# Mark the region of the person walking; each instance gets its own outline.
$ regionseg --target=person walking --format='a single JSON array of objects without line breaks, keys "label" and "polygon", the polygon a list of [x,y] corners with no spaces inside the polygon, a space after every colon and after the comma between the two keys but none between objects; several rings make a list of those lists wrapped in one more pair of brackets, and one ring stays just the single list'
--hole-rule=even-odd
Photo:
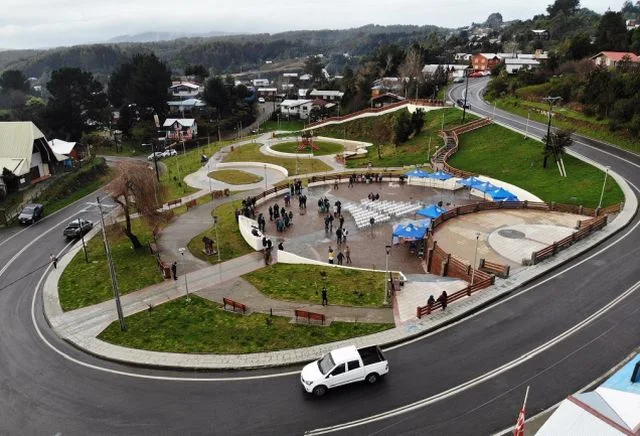
[{"label": "person walking", "polygon": [[174,280],[177,280],[177,261],[174,261],[171,266],[172,275]]},{"label": "person walking", "polygon": [[51,253],[50,256],[50,261],[55,269],[57,269],[57,264],[58,260],[57,256]]},{"label": "person walking", "polygon": [[339,246],[342,242],[342,230],[339,228],[338,228],[335,233],[336,233],[337,243]]},{"label": "person walking", "polygon": [[328,263],[330,264],[334,264],[334,252],[332,248],[330,247],[328,251]]},{"label": "person walking", "polygon": [[446,308],[448,300],[448,296],[445,290],[442,293],[437,300],[437,301],[441,303],[442,307],[443,312]]},{"label": "person walking", "polygon": [[334,219],[333,215],[329,214],[328,218],[329,220],[329,231],[333,231],[333,223]]},{"label": "person walking", "polygon": [[268,210],[270,218],[270,221],[273,221],[273,210],[272,206],[269,206]]},{"label": "person walking", "polygon": [[340,214],[339,221],[339,228],[343,228],[344,221],[344,217],[341,215]]},{"label": "person walking", "polygon": [[324,288],[323,286],[321,293],[322,300],[322,304],[323,306],[328,305],[327,291],[325,286]]},{"label": "person walking", "polygon": [[346,261],[346,264],[350,264],[352,263],[350,253],[351,255],[350,247],[347,245],[344,252]]},{"label": "person walking", "polygon": [[344,256],[342,252],[343,251],[339,251],[337,257],[337,263],[338,265],[342,265],[343,263]]},{"label": "person walking", "polygon": [[348,230],[344,228],[342,230],[342,243],[346,245],[348,233]]}]

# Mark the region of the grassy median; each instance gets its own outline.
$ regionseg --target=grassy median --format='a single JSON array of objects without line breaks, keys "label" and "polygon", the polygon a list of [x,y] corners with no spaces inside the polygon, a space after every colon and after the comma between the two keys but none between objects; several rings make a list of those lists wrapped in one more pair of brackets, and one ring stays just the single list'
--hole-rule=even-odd
[{"label": "grassy median", "polygon": [[97,337],[101,340],[126,347],[165,352],[195,353],[244,354],[298,348],[347,339],[379,332],[394,327],[391,324],[354,323],[334,322],[327,326],[292,324],[289,318],[256,313],[246,316],[225,311],[217,304],[192,294],[191,301],[187,302],[185,297],[155,307],[150,311],[141,312],[126,318],[128,331],[121,332],[118,322],[114,322]]},{"label": "grassy median", "polygon": [[[447,162],[453,167],[468,171],[475,172],[516,185],[536,195],[545,201],[579,205],[592,208],[598,205],[605,174],[599,169],[569,155],[565,155],[564,161],[568,177],[561,177],[555,162],[551,158],[546,169],[542,168],[544,144],[532,139],[524,140],[523,135],[497,125],[491,125],[460,136],[460,150]],[[622,191],[612,178],[608,178],[603,200],[603,207],[623,201],[624,197]]]},{"label": "grassy median", "polygon": [[278,165],[286,168],[291,175],[296,174],[296,167],[298,171],[297,174],[303,174],[330,171],[332,168],[320,160],[311,158],[281,158],[273,156],[269,156],[264,154],[259,151],[261,144],[249,144],[237,148],[232,152],[228,153],[223,162],[260,162]]},{"label": "grassy median", "polygon": [[[317,156],[330,155],[344,152],[344,147],[342,144],[333,142],[319,141],[314,140],[313,145],[319,148],[317,150],[313,149],[313,154]],[[306,147],[302,150],[298,150],[300,143],[293,141],[272,145],[271,149],[275,151],[296,154],[296,153],[311,154],[312,150],[308,147]]]},{"label": "grassy median", "polygon": [[[77,253],[62,274],[58,286],[59,298],[63,310],[67,311],[96,304],[113,298],[112,287],[102,237],[100,233],[86,243],[89,262],[87,264],[82,250]],[[146,247],[138,250],[133,249],[130,240],[119,230],[118,225],[109,227],[108,233],[112,255],[114,261],[120,293],[123,295],[163,281],[155,260]],[[152,238],[151,228],[140,220],[134,220],[132,229],[143,245],[147,244]]]},{"label": "grassy median", "polygon": [[218,180],[225,183],[236,185],[251,184],[259,182],[263,180],[263,177],[258,176],[254,174],[245,171],[237,170],[219,170],[208,173],[208,177]]},{"label": "grassy median", "polygon": [[368,307],[382,307],[384,296],[384,273],[332,267],[309,265],[274,264],[242,276],[260,291],[271,298],[283,300],[321,304],[321,289],[326,286],[329,302],[333,305]]}]

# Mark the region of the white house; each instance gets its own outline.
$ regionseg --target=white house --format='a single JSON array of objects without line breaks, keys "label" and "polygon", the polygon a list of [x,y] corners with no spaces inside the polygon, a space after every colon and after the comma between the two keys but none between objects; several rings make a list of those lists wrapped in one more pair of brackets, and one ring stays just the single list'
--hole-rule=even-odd
[{"label": "white house", "polygon": [[298,73],[296,72],[286,72],[282,74],[283,78],[290,79],[298,78]]},{"label": "white house", "polygon": [[308,81],[312,80],[312,75],[307,73],[300,75],[299,80],[302,81]]},{"label": "white house", "polygon": [[312,106],[313,100],[306,99],[292,100],[286,99],[280,103],[280,107],[282,115],[287,115],[287,117],[297,117],[301,119],[308,119]]},{"label": "white house", "polygon": [[343,96],[344,92],[339,91],[335,90],[321,90],[313,89],[309,94],[309,96],[315,99],[320,99],[332,101],[336,100],[340,100]]},{"label": "white house", "polygon": [[258,88],[259,87],[269,87],[270,83],[269,79],[264,78],[260,78],[258,79],[254,79],[251,81],[254,87]]},{"label": "white house", "polygon": [[202,108],[206,107],[208,105],[204,101],[196,98],[191,99],[176,101],[171,101],[167,102],[167,106],[168,105],[171,112],[179,112],[184,113],[185,111],[190,112]]},{"label": "white house", "polygon": [[505,60],[505,67],[508,74],[514,74],[521,70],[531,70],[536,68],[540,66],[540,62],[534,59],[520,58],[509,58]]},{"label": "white house", "polygon": [[43,133],[31,122],[0,122],[0,175],[3,168],[6,168],[19,178],[19,186],[21,187],[50,177],[57,160]]},{"label": "white house", "polygon": [[179,140],[190,140],[197,137],[197,123],[195,119],[183,119],[168,118],[163,122],[163,127],[165,130],[166,139]]},{"label": "white house", "polygon": [[468,62],[471,60],[472,56],[471,54],[465,53],[456,53],[454,57],[455,61],[462,62]]},{"label": "white house", "polygon": [[423,75],[433,75],[436,71],[438,67],[442,67],[447,75],[448,79],[456,78],[460,78],[464,77],[464,73],[467,68],[468,70],[468,65],[452,64],[426,64],[422,70]]},{"label": "white house", "polygon": [[203,90],[201,86],[194,83],[188,82],[178,82],[169,87],[169,93],[173,100],[182,100],[191,99],[197,97]]}]

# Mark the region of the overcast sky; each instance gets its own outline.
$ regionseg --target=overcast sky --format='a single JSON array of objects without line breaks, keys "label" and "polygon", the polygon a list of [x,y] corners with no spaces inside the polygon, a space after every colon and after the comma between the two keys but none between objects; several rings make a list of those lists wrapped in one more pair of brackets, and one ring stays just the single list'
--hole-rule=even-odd
[{"label": "overcast sky", "polygon": [[[358,27],[367,24],[431,24],[446,27],[460,27],[474,22],[483,22],[491,12],[500,12],[505,20],[531,18],[536,14],[545,13],[547,5],[553,1],[491,0],[476,1],[466,0],[302,0],[244,0],[240,1],[222,0],[192,0],[183,2],[160,0],[112,0],[108,1],[82,0],[4,0],[0,19],[0,48],[37,48],[105,41],[116,36],[154,31],[185,32],[202,32],[219,31],[241,33],[279,32],[290,30]],[[608,8],[619,10],[624,0],[582,0],[581,5],[603,14]]]}]

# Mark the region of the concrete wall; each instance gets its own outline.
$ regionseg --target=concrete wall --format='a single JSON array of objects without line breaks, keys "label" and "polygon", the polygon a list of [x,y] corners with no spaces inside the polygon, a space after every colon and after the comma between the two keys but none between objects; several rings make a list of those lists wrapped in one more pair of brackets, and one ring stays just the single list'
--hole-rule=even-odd
[{"label": "concrete wall", "polygon": [[263,249],[262,244],[262,233],[258,231],[259,236],[254,236],[252,233],[252,226],[255,226],[256,230],[258,228],[258,224],[255,220],[248,218],[244,216],[239,216],[238,224],[240,232],[245,240],[255,251],[259,251]]}]

